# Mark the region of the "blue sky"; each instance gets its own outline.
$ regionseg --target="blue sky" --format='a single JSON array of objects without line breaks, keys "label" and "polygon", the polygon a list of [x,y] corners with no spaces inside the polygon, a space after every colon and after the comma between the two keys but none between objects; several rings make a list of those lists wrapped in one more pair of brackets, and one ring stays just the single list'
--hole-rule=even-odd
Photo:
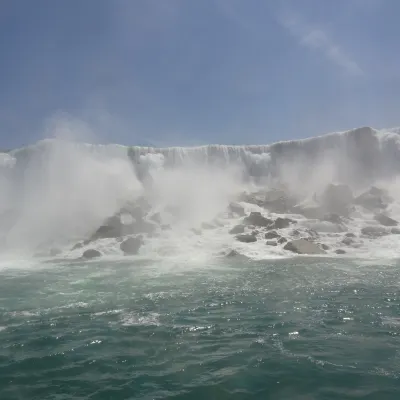
[{"label": "blue sky", "polygon": [[278,1],[244,0],[1,0],[0,8],[0,147],[14,147],[32,143],[48,134],[48,122],[62,118],[87,124],[101,141],[126,144],[189,145],[210,143],[255,144],[306,137],[359,126],[390,127],[400,125],[400,23],[400,0],[282,0]]}]

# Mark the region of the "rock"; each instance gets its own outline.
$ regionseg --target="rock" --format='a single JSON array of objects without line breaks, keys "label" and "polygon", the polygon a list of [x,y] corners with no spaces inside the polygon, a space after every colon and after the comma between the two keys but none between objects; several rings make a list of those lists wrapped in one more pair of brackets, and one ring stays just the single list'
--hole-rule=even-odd
[{"label": "rock", "polygon": [[271,246],[277,246],[277,242],[276,241],[272,241],[270,240],[266,242],[266,245]]},{"label": "rock", "polygon": [[399,223],[395,220],[381,213],[375,216],[374,219],[382,225],[387,226],[397,226],[398,224]]},{"label": "rock", "polygon": [[369,190],[363,193],[354,199],[354,203],[362,206],[365,208],[370,210],[385,209],[392,200],[387,194],[384,190],[372,186]]},{"label": "rock", "polygon": [[266,218],[259,212],[251,212],[249,216],[245,217],[244,222],[247,225],[253,225],[259,227],[267,227],[273,223],[273,220]]},{"label": "rock", "polygon": [[231,234],[240,234],[245,232],[245,226],[243,225],[237,225],[233,227],[229,232]]},{"label": "rock", "polygon": [[231,258],[241,256],[241,254],[235,250],[232,250],[226,254],[227,259],[228,258]]},{"label": "rock", "polygon": [[231,212],[239,216],[245,216],[245,212],[244,207],[239,204],[240,203],[231,202],[228,207]]},{"label": "rock", "polygon": [[368,226],[361,229],[361,233],[366,236],[373,237],[378,237],[383,236],[389,234],[389,233],[385,228],[378,226]]},{"label": "rock", "polygon": [[280,237],[282,238],[278,239],[277,243],[279,244],[283,244],[287,242],[287,239],[284,237]]},{"label": "rock", "polygon": [[396,234],[396,235],[400,234],[400,229],[398,228],[392,228],[391,231],[392,234]]},{"label": "rock", "polygon": [[355,242],[353,238],[351,237],[345,237],[342,241],[341,243],[345,245],[350,246],[354,244]]},{"label": "rock", "polygon": [[329,250],[330,247],[328,245],[324,244],[320,244],[320,247],[324,250]]},{"label": "rock", "polygon": [[251,233],[251,235],[256,236],[260,233],[258,230],[253,230]]},{"label": "rock", "polygon": [[270,231],[265,234],[265,239],[275,239],[280,238],[280,235],[275,231]]},{"label": "rock", "polygon": [[101,257],[102,254],[97,250],[93,249],[89,249],[85,251],[84,250],[82,257],[82,258],[87,259],[91,259]]},{"label": "rock", "polygon": [[143,239],[140,235],[136,237],[131,237],[127,239],[120,244],[120,248],[124,253],[126,255],[133,255],[138,254],[140,248],[143,244]]},{"label": "rock", "polygon": [[326,213],[325,213],[324,209],[320,205],[315,202],[306,201],[304,202],[296,205],[292,208],[292,212],[298,214],[302,215],[307,218],[310,219],[322,219]]},{"label": "rock", "polygon": [[329,213],[324,215],[323,220],[324,221],[330,222],[334,224],[342,224],[343,222],[343,220],[341,216],[335,213]]},{"label": "rock", "polygon": [[247,234],[241,234],[236,236],[236,239],[241,242],[248,243],[256,242],[257,241],[257,237],[253,235]]},{"label": "rock", "polygon": [[287,243],[284,247],[284,249],[298,254],[323,254],[327,253],[323,250],[317,245],[316,244],[304,239],[298,239]]},{"label": "rock", "polygon": [[353,233],[349,232],[345,234],[345,237],[351,238],[355,238],[357,236]]},{"label": "rock", "polygon": [[314,240],[319,238],[319,233],[312,229],[306,229],[305,232],[309,235],[309,239]]},{"label": "rock", "polygon": [[296,223],[296,221],[286,218],[278,217],[273,223],[273,224],[269,226],[269,229],[283,229],[287,228],[292,224]]},{"label": "rock", "polygon": [[354,199],[353,193],[348,185],[342,184],[329,184],[325,189],[321,197],[321,202],[326,210],[330,213],[334,213],[342,216],[344,215],[348,215],[349,206],[351,205]]},{"label": "rock", "polygon": [[346,252],[346,251],[342,249],[339,249],[335,250],[335,253],[338,254],[345,254]]}]

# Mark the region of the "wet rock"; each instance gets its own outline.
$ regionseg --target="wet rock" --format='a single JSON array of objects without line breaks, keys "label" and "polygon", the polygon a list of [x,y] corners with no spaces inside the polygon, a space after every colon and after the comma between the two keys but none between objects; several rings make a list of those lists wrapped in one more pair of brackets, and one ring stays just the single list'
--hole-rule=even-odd
[{"label": "wet rock", "polygon": [[240,203],[231,202],[228,207],[229,210],[233,213],[239,216],[245,216],[245,211],[244,207],[239,204]]},{"label": "wet rock", "polygon": [[273,224],[269,226],[269,229],[283,229],[287,228],[292,224],[296,223],[296,221],[291,219],[287,218],[278,217],[273,223]]},{"label": "wet rock", "polygon": [[342,249],[337,249],[336,248],[335,253],[339,255],[344,254],[346,254],[346,251]]},{"label": "wet rock", "polygon": [[272,240],[270,240],[266,242],[266,245],[271,246],[277,246],[277,242]]},{"label": "wet rock", "polygon": [[232,250],[230,251],[225,255],[227,258],[231,258],[241,256],[241,254],[235,250]]},{"label": "wet rock", "polygon": [[229,232],[231,234],[240,234],[245,232],[245,226],[243,225],[237,225],[233,227]]},{"label": "wet rock", "polygon": [[284,247],[284,249],[298,254],[325,254],[326,252],[317,245],[316,244],[304,239],[298,239],[287,243]]},{"label": "wet rock", "polygon": [[259,212],[251,212],[249,216],[245,217],[244,222],[247,225],[253,225],[257,227],[266,227],[270,226],[273,222],[274,221],[265,217]]},{"label": "wet rock", "polygon": [[399,223],[395,220],[381,213],[374,217],[374,219],[382,225],[385,226],[397,226],[398,224]]},{"label": "wet rock", "polygon": [[385,228],[378,226],[368,226],[361,229],[361,233],[366,236],[373,238],[376,237],[380,237],[389,234],[389,233]]},{"label": "wet rock", "polygon": [[254,236],[257,236],[260,232],[258,230],[254,230],[250,233]]},{"label": "wet rock", "polygon": [[355,238],[357,236],[353,233],[349,232],[345,234],[345,237],[351,238]]},{"label": "wet rock", "polygon": [[340,242],[343,244],[349,246],[353,245],[355,242],[354,238],[350,237],[346,237]]},{"label": "wet rock", "polygon": [[387,192],[383,190],[373,186],[369,190],[356,197],[354,203],[362,206],[367,209],[372,210],[385,209],[392,200],[387,194]]},{"label": "wet rock", "polygon": [[283,244],[287,242],[288,240],[284,237],[280,237],[282,238],[278,239],[277,243],[279,244]]},{"label": "wet rock", "polygon": [[304,202],[297,205],[296,205],[292,208],[292,212],[298,214],[302,215],[307,218],[310,219],[322,219],[325,214],[325,212],[321,205],[317,204],[314,202]]},{"label": "wet rock", "polygon": [[324,244],[320,244],[320,247],[324,250],[329,250],[330,248],[328,245]]},{"label": "wet rock", "polygon": [[396,235],[400,234],[400,229],[398,228],[392,228],[390,232],[392,233],[390,234],[394,234]]},{"label": "wet rock", "polygon": [[127,255],[134,255],[138,254],[140,248],[143,244],[143,239],[140,235],[136,237],[131,237],[127,239],[120,244],[120,248],[126,256]]},{"label": "wet rock", "polygon": [[102,255],[98,250],[92,249],[88,249],[83,252],[82,258],[86,259],[90,259],[97,258],[101,257]]},{"label": "wet rock", "polygon": [[236,240],[237,240],[244,243],[250,243],[255,242],[257,241],[257,237],[253,235],[247,234],[241,234],[236,236]]},{"label": "wet rock", "polygon": [[275,239],[280,238],[280,235],[275,231],[270,231],[265,234],[265,239]]}]

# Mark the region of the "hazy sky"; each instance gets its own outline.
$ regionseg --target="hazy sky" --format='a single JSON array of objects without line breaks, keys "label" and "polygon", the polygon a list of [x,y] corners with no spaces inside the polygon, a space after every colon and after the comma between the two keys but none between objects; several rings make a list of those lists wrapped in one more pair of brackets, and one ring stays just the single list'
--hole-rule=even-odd
[{"label": "hazy sky", "polygon": [[388,0],[150,0],[0,0],[0,147],[13,147],[31,143],[44,136],[48,121],[61,115],[88,124],[103,141],[127,144],[150,143],[157,145],[186,145],[212,143],[253,144],[304,137],[361,126],[388,127],[400,125],[400,0]]}]

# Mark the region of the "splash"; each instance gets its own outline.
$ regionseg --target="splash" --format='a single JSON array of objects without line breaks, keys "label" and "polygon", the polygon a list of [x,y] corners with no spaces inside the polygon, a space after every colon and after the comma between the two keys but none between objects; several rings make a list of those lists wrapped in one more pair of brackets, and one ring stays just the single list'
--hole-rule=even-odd
[{"label": "splash", "polygon": [[[45,139],[32,146],[0,154],[0,227],[3,251],[32,252],[43,246],[65,246],[89,236],[108,218],[126,206],[144,199],[149,216],[158,214],[158,223],[169,227],[168,240],[176,245],[182,241],[183,232],[202,228],[206,224],[215,228],[231,224],[227,207],[233,201],[237,201],[244,192],[252,193],[269,188],[283,188],[297,199],[309,199],[322,193],[328,183],[337,182],[349,185],[356,192],[377,182],[383,183],[393,197],[400,198],[397,181],[400,170],[400,138],[398,129],[380,131],[369,128],[360,128],[351,131],[335,133],[309,139],[256,146],[238,146],[212,145],[186,148],[182,147],[159,148],[112,145],[91,145],[60,134],[55,139]],[[220,246],[221,242],[214,237],[212,241]],[[394,204],[391,209],[399,213]],[[167,233],[158,235],[165,239]],[[220,238],[226,238],[221,231]],[[131,223],[125,216],[126,223]]]}]

